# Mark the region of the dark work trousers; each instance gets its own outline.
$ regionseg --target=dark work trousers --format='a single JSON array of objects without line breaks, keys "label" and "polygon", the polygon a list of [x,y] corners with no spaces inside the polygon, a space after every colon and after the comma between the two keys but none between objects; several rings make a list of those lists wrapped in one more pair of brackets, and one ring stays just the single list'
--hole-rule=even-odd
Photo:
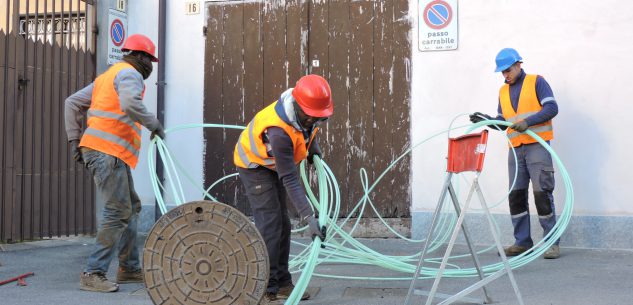
[{"label": "dark work trousers", "polygon": [[255,224],[263,238],[267,248],[269,258],[270,270],[267,292],[277,293],[280,287],[284,287],[289,286],[292,282],[291,274],[288,269],[288,265],[290,248],[290,240],[291,226],[286,203],[285,189],[276,172],[264,167],[259,167],[252,169],[238,168],[239,177],[245,187],[248,199],[254,216]]},{"label": "dark work trousers", "polygon": [[[514,229],[515,245],[523,246],[529,248],[533,246],[533,241],[531,237],[530,216],[528,205],[528,188],[531,180],[536,209],[539,217],[539,222],[544,231],[543,236],[547,235],[556,223],[556,218],[554,200],[552,194],[555,186],[553,165],[551,156],[547,149],[538,143],[532,143],[519,146],[514,148],[517,156],[516,164],[512,149],[508,153],[509,186],[512,187],[514,177],[516,168],[517,173],[516,182],[510,193],[509,198],[510,210]],[[555,244],[559,243],[558,239]]]},{"label": "dark work trousers", "polygon": [[134,188],[131,171],[128,165],[118,158],[92,149],[82,148],[83,159],[87,167],[93,176],[98,196],[102,199],[105,204],[103,211],[103,220],[98,230],[95,243],[95,248],[89,258],[85,272],[106,274],[114,254],[118,251],[119,266],[129,271],[135,271],[140,269],[139,252],[136,244],[137,236],[137,226],[138,216],[141,209],[141,202]]}]

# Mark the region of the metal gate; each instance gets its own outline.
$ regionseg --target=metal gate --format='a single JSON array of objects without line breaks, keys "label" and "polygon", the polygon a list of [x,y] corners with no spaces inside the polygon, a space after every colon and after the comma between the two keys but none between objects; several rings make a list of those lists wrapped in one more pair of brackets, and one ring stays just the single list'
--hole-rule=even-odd
[{"label": "metal gate", "polygon": [[0,6],[0,154],[1,161],[0,184],[0,242],[16,242],[47,237],[93,233],[95,220],[93,183],[90,174],[81,166],[71,159],[64,126],[64,101],[66,97],[91,82],[95,76],[94,36],[95,14],[92,0],[4,0]]},{"label": "metal gate", "polygon": [[[335,112],[318,136],[325,160],[334,171],[341,188],[342,215],[347,215],[362,196],[363,192],[359,169],[366,168],[369,181],[373,182],[392,161],[408,148],[410,123],[410,22],[408,16],[408,0],[273,0],[269,1],[228,1],[207,3],[207,13],[205,61],[204,122],[245,125],[261,109],[277,99],[284,90],[293,86],[302,75],[312,73],[321,75],[328,79],[333,91]],[[384,177],[372,194],[371,199],[384,217],[410,217],[410,162],[408,156]],[[232,130],[205,129],[205,185],[234,171],[233,150],[240,131]],[[219,201],[233,204],[248,214],[249,208],[240,184],[236,179],[213,191]]]}]

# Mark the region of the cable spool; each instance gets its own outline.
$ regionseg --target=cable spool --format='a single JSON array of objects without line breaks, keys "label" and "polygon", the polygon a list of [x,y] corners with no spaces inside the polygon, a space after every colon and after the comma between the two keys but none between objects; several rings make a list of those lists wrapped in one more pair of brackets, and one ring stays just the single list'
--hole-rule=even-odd
[{"label": "cable spool", "polygon": [[151,229],[145,243],[143,253],[143,267],[147,291],[154,304],[197,304],[238,304],[255,305],[259,303],[265,293],[269,274],[268,254],[263,239],[254,224],[244,215],[235,208],[221,203],[208,201],[194,201],[176,207],[161,217]]}]

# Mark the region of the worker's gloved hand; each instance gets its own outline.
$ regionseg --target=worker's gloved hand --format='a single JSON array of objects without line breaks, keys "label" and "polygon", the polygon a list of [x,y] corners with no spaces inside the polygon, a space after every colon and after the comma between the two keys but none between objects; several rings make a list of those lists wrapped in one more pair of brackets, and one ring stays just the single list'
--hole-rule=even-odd
[{"label": "worker's gloved hand", "polygon": [[153,131],[152,132],[150,136],[150,139],[153,140],[155,136],[157,136],[161,138],[161,139],[165,139],[165,134],[163,126],[159,124],[157,128]]},{"label": "worker's gloved hand", "polygon": [[73,158],[76,162],[81,163],[83,164],[83,160],[81,152],[79,148],[79,140],[71,140],[70,143],[71,147],[71,151]]},{"label": "worker's gloved hand", "polygon": [[470,121],[473,123],[477,123],[484,120],[491,120],[492,118],[490,115],[484,114],[480,112],[476,112],[469,115]]},{"label": "worker's gloved hand", "polygon": [[510,126],[510,128],[515,130],[519,132],[523,132],[527,130],[529,126],[528,127],[528,123],[524,120],[520,120],[522,121],[517,122]]},{"label": "worker's gloved hand", "polygon": [[326,237],[326,230],[325,226],[319,226],[318,220],[316,217],[312,216],[308,216],[307,223],[308,223],[309,231],[311,237],[314,241],[314,238],[318,236],[321,240],[322,241],[324,241]]},{"label": "worker's gloved hand", "polygon": [[311,145],[309,148],[307,160],[308,160],[309,164],[313,164],[315,155],[319,157],[320,158],[322,158],[322,153],[318,145]]}]

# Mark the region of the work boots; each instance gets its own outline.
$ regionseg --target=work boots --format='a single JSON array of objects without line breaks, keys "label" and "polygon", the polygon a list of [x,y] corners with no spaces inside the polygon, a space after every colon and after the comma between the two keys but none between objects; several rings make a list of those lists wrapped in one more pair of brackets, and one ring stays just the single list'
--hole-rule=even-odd
[{"label": "work boots", "polygon": [[123,267],[119,267],[117,274],[117,283],[121,284],[128,283],[143,283],[144,281],[144,277],[142,269],[139,269],[132,271],[125,270]]},{"label": "work boots", "polygon": [[558,245],[553,245],[544,253],[543,258],[548,259],[556,259],[560,257],[560,249]]},{"label": "work boots", "polygon": [[516,245],[512,245],[504,249],[505,255],[509,257],[517,256],[520,255],[528,250],[528,248],[523,246]]},{"label": "work boots", "polygon": [[105,274],[96,272],[90,273],[86,272],[82,272],[80,276],[80,289],[82,290],[100,292],[114,292],[118,290],[119,286],[115,283],[111,282],[106,278]]},{"label": "work boots", "polygon": [[262,305],[283,305],[283,301],[277,298],[277,296],[275,293],[267,292],[264,295],[264,296],[259,304]]},{"label": "work boots", "polygon": [[[277,294],[277,298],[280,299],[288,299],[291,294],[292,293],[295,286],[292,284],[288,285],[290,286],[282,287],[280,288]],[[306,290],[301,297],[301,300],[308,300],[310,297],[310,295]]]}]

